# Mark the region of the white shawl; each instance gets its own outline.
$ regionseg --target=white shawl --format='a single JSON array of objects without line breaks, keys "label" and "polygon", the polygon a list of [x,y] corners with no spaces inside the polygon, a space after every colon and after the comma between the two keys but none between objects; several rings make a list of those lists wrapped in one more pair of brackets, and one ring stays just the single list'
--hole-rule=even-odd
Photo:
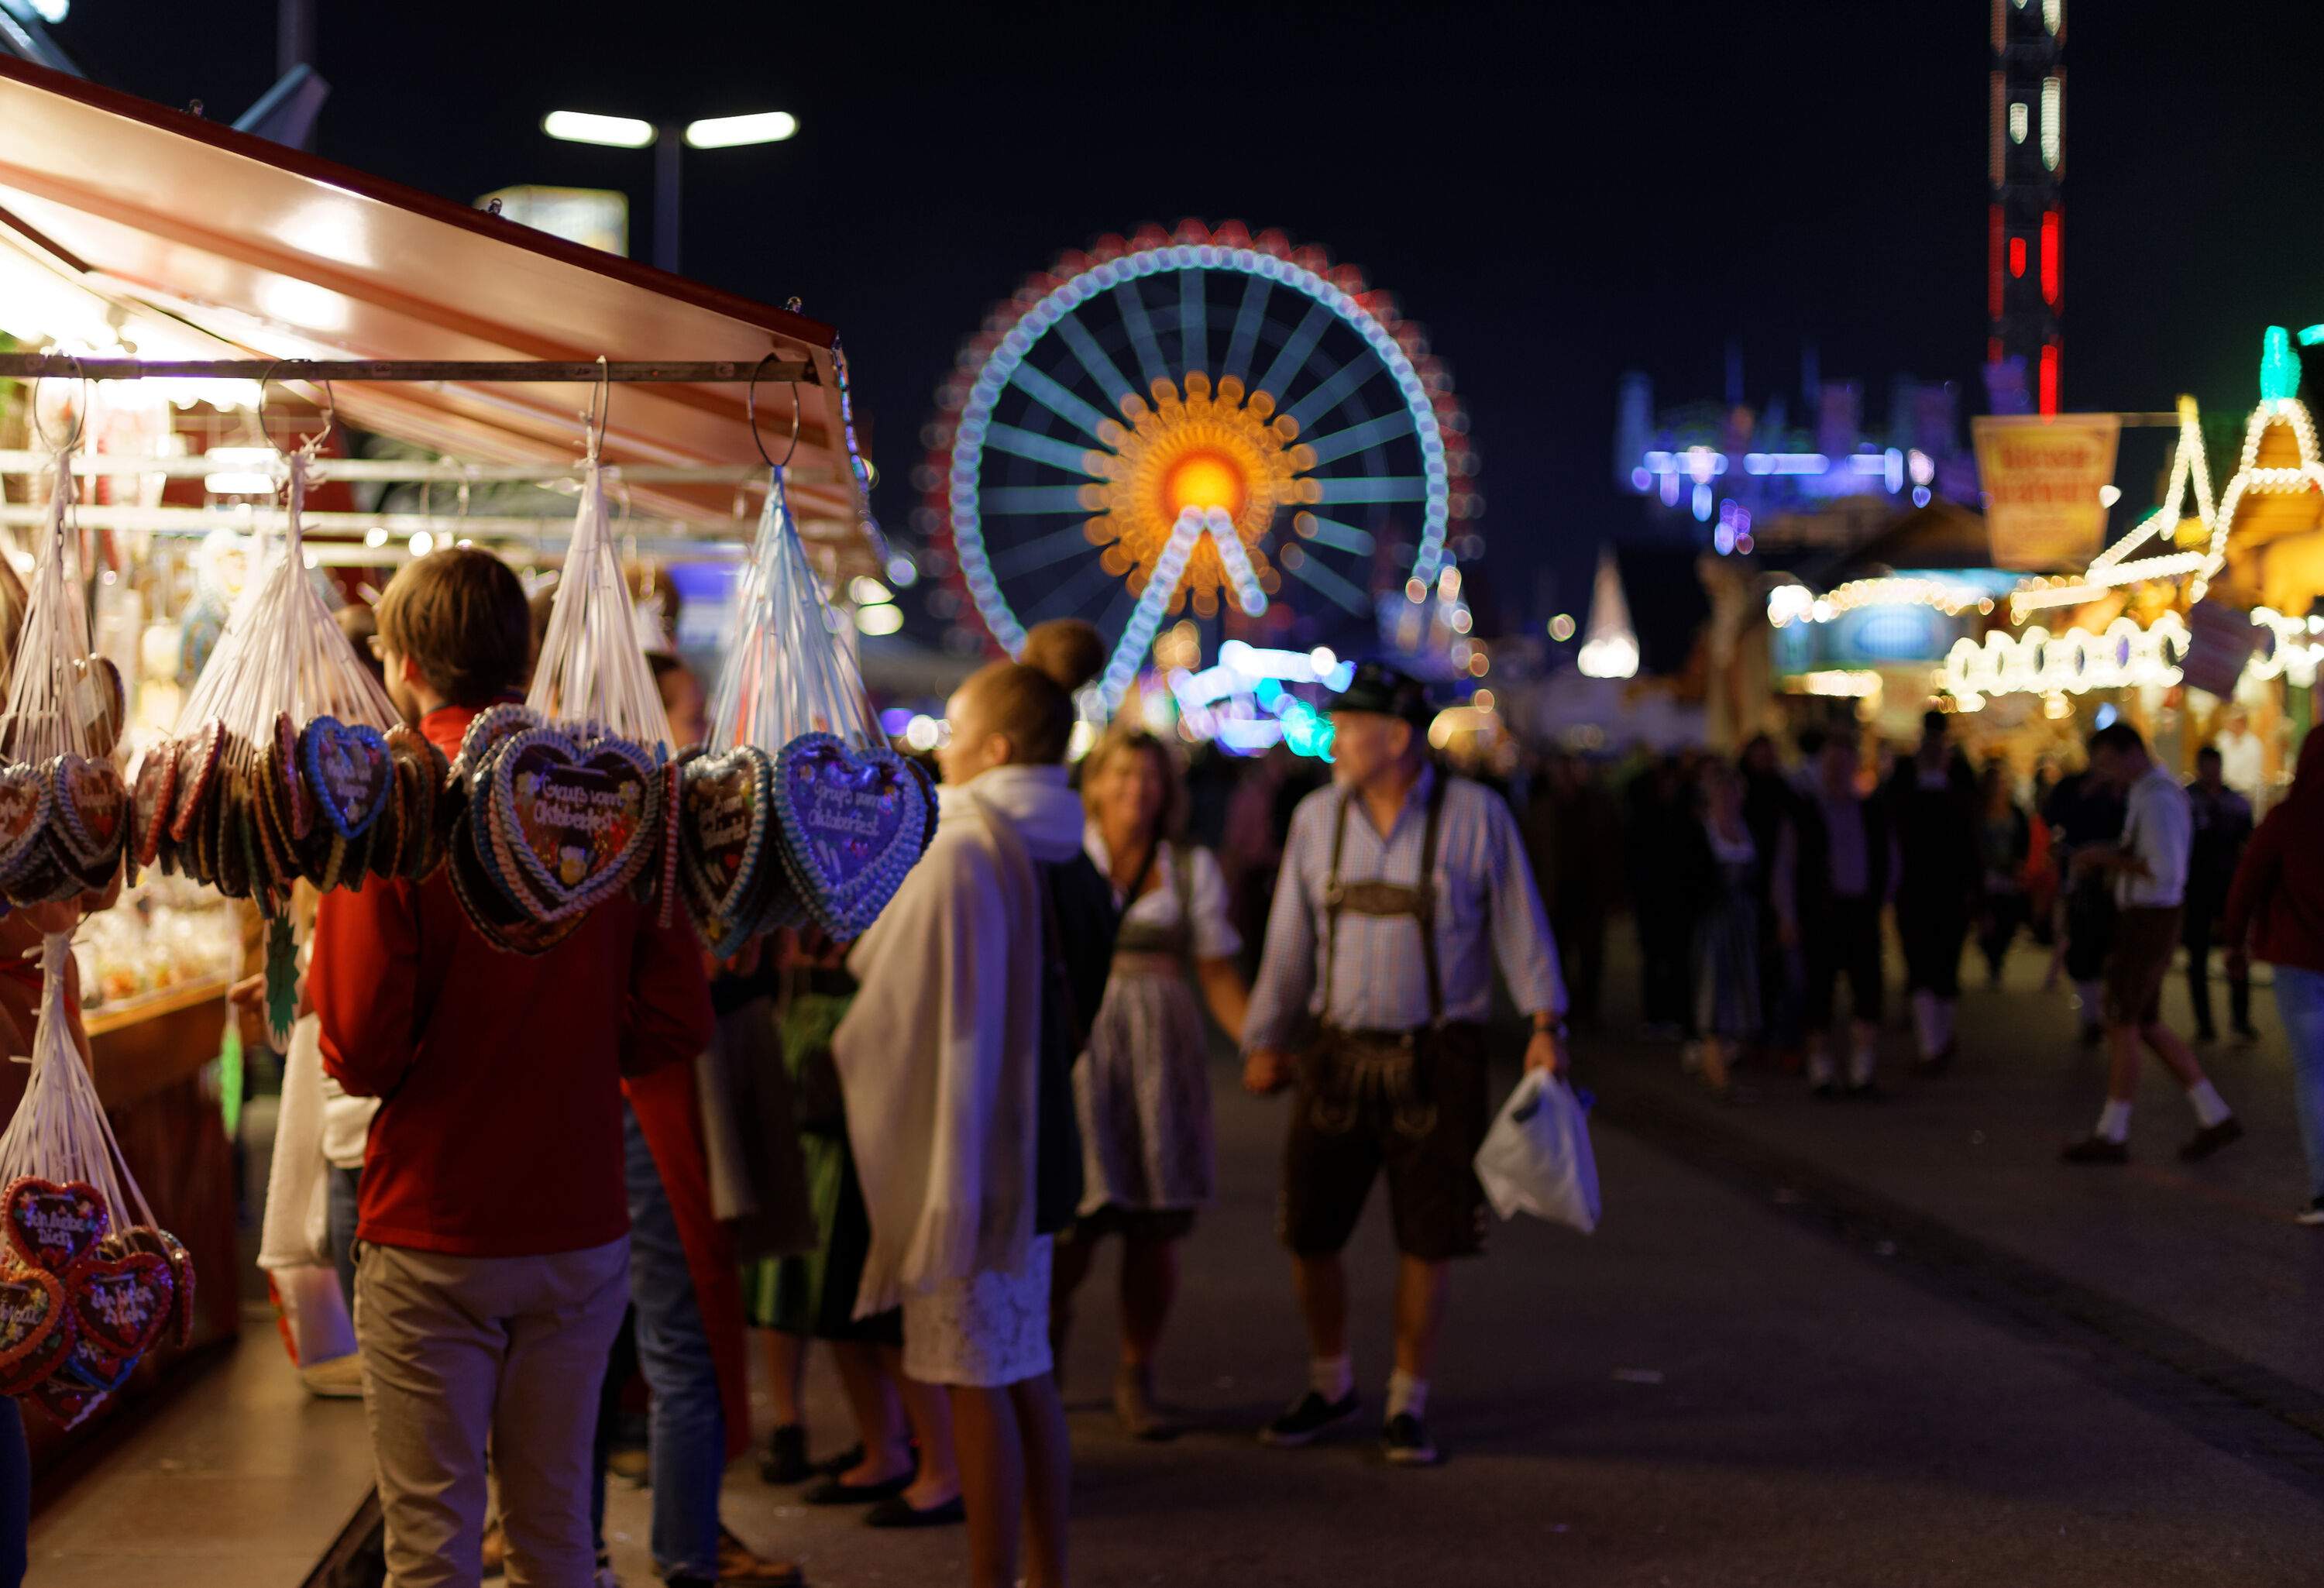
[{"label": "white shawl", "polygon": [[939,827],[926,854],[848,960],[862,990],[832,1039],[853,1152],[872,1231],[855,1316],[867,1316],[898,1306],[904,1296],[986,1271],[1019,1271],[1031,1246],[1035,1201],[1042,916],[1035,862],[1056,863],[1080,851],[1084,814],[1062,768],[1001,767],[939,794]]}]

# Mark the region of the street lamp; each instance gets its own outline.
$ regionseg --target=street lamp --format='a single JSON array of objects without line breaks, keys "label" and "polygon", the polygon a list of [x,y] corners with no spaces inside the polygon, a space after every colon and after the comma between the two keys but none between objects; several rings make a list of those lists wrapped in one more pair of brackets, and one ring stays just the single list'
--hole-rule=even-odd
[{"label": "street lamp", "polygon": [[641,119],[559,109],[543,116],[543,133],[560,141],[623,148],[654,147],[655,154],[654,198],[654,260],[656,267],[675,273],[678,269],[678,217],[680,195],[680,150],[686,146],[708,150],[782,142],[795,135],[799,123],[790,112],[776,111],[695,120],[682,127],[660,126]]}]

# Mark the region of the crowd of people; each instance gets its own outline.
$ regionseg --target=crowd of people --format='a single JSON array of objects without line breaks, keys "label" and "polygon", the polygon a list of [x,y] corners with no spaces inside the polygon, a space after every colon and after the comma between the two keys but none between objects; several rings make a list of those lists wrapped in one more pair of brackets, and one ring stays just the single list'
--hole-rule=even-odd
[{"label": "crowd of people", "polygon": [[[2291,789],[2255,832],[2251,801],[2228,785],[2220,745],[2200,747],[2194,780],[2181,787],[2130,725],[2114,721],[2088,738],[2083,765],[2053,779],[2045,766],[2024,789],[2001,759],[1978,768],[1954,741],[1949,715],[1931,710],[1916,743],[1886,751],[1845,726],[1803,730],[1790,771],[1771,737],[1754,738],[1733,762],[1705,753],[1657,758],[1633,772],[1618,804],[1596,768],[1562,754],[1543,766],[1527,799],[1527,844],[1574,980],[1575,1011],[1594,1019],[1607,921],[1626,895],[1637,930],[1644,1017],[1649,1035],[1683,1042],[1683,1063],[1726,1099],[1752,1096],[1737,1066],[1748,1058],[1772,1073],[1800,1072],[1820,1099],[1878,1098],[1890,942],[1900,950],[1915,1076],[1940,1076],[1955,1059],[1961,963],[1972,938],[1994,986],[2021,936],[2046,953],[2043,984],[2070,983],[2086,1043],[2107,1048],[2107,1094],[2091,1132],[2062,1149],[2065,1163],[2125,1163],[2141,1050],[2153,1054],[2182,1089],[2195,1122],[2178,1155],[2195,1162],[2238,1140],[2243,1127],[2161,1009],[2173,960],[2182,959],[2197,1046],[2218,1041],[2213,983],[2224,978],[2231,1034],[2253,1039],[2250,958],[2273,961],[2278,1003],[2300,1066],[2299,1107],[2314,1182],[2301,1222],[2324,1223],[2324,1063],[2310,999],[2324,951],[2324,899],[2296,828],[2324,795],[2318,743],[2307,744]],[[1626,872],[1608,865],[1618,831]]]}]

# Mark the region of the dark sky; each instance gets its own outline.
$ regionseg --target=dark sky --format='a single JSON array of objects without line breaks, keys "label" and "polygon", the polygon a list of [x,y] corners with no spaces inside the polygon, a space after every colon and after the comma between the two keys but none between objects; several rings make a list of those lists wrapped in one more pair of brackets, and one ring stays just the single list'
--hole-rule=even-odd
[{"label": "dark sky", "polygon": [[[541,112],[563,106],[669,120],[781,106],[804,124],[788,144],[687,156],[687,272],[773,303],[793,294],[841,328],[879,429],[882,517],[902,524],[934,385],[989,305],[1067,245],[1187,215],[1277,226],[1360,264],[1430,331],[1473,418],[1494,584],[1528,606],[1546,568],[1560,605],[1581,599],[1597,543],[1637,511],[1609,488],[1615,379],[1625,367],[1647,370],[1665,401],[1720,392],[1726,340],[1740,338],[1751,396],[1795,384],[1800,340],[1817,340],[1827,376],[1860,375],[1877,404],[1897,371],[1973,384],[1983,346],[1987,6],[1982,0],[1370,5],[786,6],[324,4],[318,65],[335,88],[316,139],[321,153],[462,200],[520,180],[630,189],[635,253],[647,253],[647,155],[554,144],[537,131]],[[2070,8],[2064,392],[2068,408],[2160,408],[2191,389],[2215,411],[2250,404],[2261,326],[2324,319],[2324,207],[2315,203],[2319,118],[2309,65],[2324,48],[2324,6],[2083,0]],[[274,8],[263,0],[78,0],[63,35],[97,78],[152,97],[235,115],[272,80]]]}]

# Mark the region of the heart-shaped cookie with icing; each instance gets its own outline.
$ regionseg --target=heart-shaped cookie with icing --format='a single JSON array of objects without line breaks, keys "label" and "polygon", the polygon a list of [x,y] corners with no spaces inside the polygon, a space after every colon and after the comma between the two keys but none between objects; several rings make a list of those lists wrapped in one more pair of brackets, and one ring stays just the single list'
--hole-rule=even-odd
[{"label": "heart-shaped cookie with icing", "polygon": [[108,1256],[97,1251],[81,1259],[66,1276],[66,1291],[82,1342],[132,1363],[165,1334],[171,1319],[172,1276],[167,1257],[149,1251],[129,1251]]},{"label": "heart-shaped cookie with icing", "polygon": [[475,811],[464,810],[455,820],[446,847],[443,870],[466,916],[481,936],[497,950],[530,957],[543,954],[572,934],[584,918],[577,912],[555,922],[541,922],[522,912],[485,867],[473,825]]},{"label": "heart-shaped cookie with icing", "polygon": [[73,1337],[65,1286],[55,1275],[41,1269],[11,1265],[0,1268],[0,1394],[23,1395],[51,1375],[70,1352]]},{"label": "heart-shaped cookie with icing", "polygon": [[163,740],[151,745],[141,759],[134,781],[133,798],[133,849],[140,866],[155,865],[170,818],[180,764],[174,741]]},{"label": "heart-shaped cookie with icing", "polygon": [[809,733],[789,742],[777,758],[774,794],[786,861],[808,909],[833,937],[844,939],[859,936],[881,911],[925,847],[929,828],[927,787],[902,758],[884,748],[854,749],[830,734]]},{"label": "heart-shaped cookie with icing", "polygon": [[69,1382],[62,1374],[52,1374],[36,1386],[32,1392],[34,1399],[64,1429],[69,1430],[86,1419],[104,1403],[107,1394],[102,1390],[87,1388],[76,1382]]},{"label": "heart-shaped cookie with icing", "polygon": [[300,734],[297,765],[318,815],[339,835],[351,839],[361,835],[384,812],[392,785],[392,760],[382,733],[365,725],[348,725],[327,716],[312,719]]},{"label": "heart-shaped cookie with icing", "polygon": [[69,752],[55,759],[51,772],[54,826],[68,854],[83,868],[108,868],[119,854],[129,809],[128,790],[117,770],[108,761],[89,759]]},{"label": "heart-shaped cookie with icing", "polygon": [[51,812],[51,781],[43,769],[28,764],[10,763],[0,767],[0,880],[13,879],[38,858],[41,840]]},{"label": "heart-shaped cookie with icing", "polygon": [[213,718],[177,743],[179,762],[173,795],[171,835],[180,845],[191,843],[201,821],[211,781],[223,753],[227,732],[222,723]]},{"label": "heart-shaped cookie with icing", "polygon": [[493,762],[488,810],[498,854],[512,855],[518,873],[505,878],[538,906],[538,919],[551,919],[586,909],[629,883],[655,852],[660,785],[659,766],[645,750],[611,735],[578,743],[559,730],[543,727],[514,736],[500,748]]},{"label": "heart-shaped cookie with icing", "polygon": [[780,864],[773,847],[772,762],[763,751],[749,744],[717,753],[695,756],[683,763],[677,826],[681,872],[688,897],[714,949],[737,921],[736,907],[757,893],[762,867]]},{"label": "heart-shaped cookie with icing", "polygon": [[61,1184],[37,1177],[16,1177],[0,1195],[0,1220],[5,1220],[6,1242],[26,1264],[62,1275],[76,1260],[93,1251],[108,1232],[111,1216],[100,1194],[89,1184],[75,1181]]}]

